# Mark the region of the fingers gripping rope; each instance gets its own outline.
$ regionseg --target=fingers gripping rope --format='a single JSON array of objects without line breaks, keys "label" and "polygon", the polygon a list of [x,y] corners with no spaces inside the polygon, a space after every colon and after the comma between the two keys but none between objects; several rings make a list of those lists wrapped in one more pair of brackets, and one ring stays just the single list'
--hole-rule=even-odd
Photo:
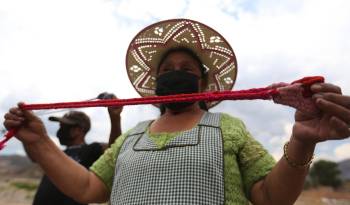
[{"label": "fingers gripping rope", "polygon": [[[295,81],[290,84],[284,83],[280,83],[269,86],[265,88],[255,88],[246,90],[232,91],[209,92],[203,93],[184,94],[164,96],[153,96],[140,98],[122,99],[105,99],[93,101],[67,102],[43,104],[24,104],[19,108],[26,110],[58,109],[67,108],[98,107],[123,106],[127,105],[150,104],[185,102],[204,101],[208,102],[210,101],[233,100],[252,100],[257,99],[272,100],[276,103],[291,106],[303,112],[311,114],[315,114],[320,112],[314,104],[311,98],[312,92],[310,88],[312,84],[325,82],[323,76],[314,76],[312,77],[306,77],[299,80]],[[11,129],[4,135],[4,139],[0,141],[0,150],[4,148],[6,142],[16,134],[16,129]]]}]

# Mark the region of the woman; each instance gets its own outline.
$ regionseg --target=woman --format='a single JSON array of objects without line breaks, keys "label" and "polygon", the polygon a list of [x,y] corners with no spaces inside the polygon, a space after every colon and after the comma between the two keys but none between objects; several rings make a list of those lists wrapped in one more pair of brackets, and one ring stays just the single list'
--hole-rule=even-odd
[{"label": "woman", "polygon": [[[13,107],[5,117],[5,128],[19,128],[17,136],[36,159],[49,177],[63,192],[80,202],[103,202],[110,199],[112,204],[248,204],[249,199],[253,204],[293,204],[300,193],[312,158],[315,146],[318,142],[334,139],[342,139],[349,136],[350,110],[349,111],[350,98],[341,94],[340,88],[331,84],[320,83],[312,86],[313,100],[322,113],[318,115],[307,115],[297,110],[291,139],[284,148],[284,155],[276,164],[268,153],[251,137],[240,120],[225,114],[207,112],[206,109],[214,106],[218,102],[207,104],[203,102],[183,103],[171,103],[160,106],[163,112],[156,120],[143,122],[118,138],[109,150],[91,167],[89,172],[63,154],[49,138],[41,121],[30,112]],[[202,92],[208,90],[226,90],[232,88],[236,73],[236,61],[232,50],[222,36],[203,24],[189,20],[178,19],[158,23],[146,28],[137,35],[130,45],[127,57],[127,66],[129,77],[134,87],[142,96]]]}]

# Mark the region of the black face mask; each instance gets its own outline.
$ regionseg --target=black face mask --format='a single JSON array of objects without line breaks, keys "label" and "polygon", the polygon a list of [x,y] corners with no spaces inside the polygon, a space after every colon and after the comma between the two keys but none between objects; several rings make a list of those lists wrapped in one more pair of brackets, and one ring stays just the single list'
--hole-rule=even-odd
[{"label": "black face mask", "polygon": [[[184,71],[179,70],[181,71],[171,71],[161,75],[157,77],[157,84],[155,92],[158,96],[174,95],[179,94],[183,94],[198,93],[199,89],[198,85],[199,77],[194,74]],[[181,102],[177,103],[170,103],[164,104],[164,106],[174,111],[178,111],[195,103],[193,102]]]},{"label": "black face mask", "polygon": [[59,140],[61,145],[69,145],[69,144],[72,140],[71,136],[70,135],[70,129],[73,127],[69,126],[61,126],[58,130],[56,136],[57,134],[57,136]]}]

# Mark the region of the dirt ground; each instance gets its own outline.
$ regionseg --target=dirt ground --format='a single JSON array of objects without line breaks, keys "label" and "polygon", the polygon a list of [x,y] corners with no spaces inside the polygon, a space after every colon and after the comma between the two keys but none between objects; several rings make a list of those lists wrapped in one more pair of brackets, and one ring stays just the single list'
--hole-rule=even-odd
[{"label": "dirt ground", "polygon": [[[38,179],[20,178],[11,178],[11,180],[7,178],[5,179],[0,177],[0,205],[31,205],[32,203],[33,198],[37,188],[39,181]],[[99,204],[102,205],[107,205],[105,204]]]},{"label": "dirt ground", "polygon": [[0,205],[27,205],[31,204],[35,191],[34,189],[28,188],[22,187],[24,188],[20,188],[15,185],[16,182],[29,185],[36,184],[38,180],[32,179],[25,179],[17,178],[19,179],[12,180],[4,179],[0,180]]},{"label": "dirt ground", "polygon": [[340,191],[336,192],[331,189],[332,188],[323,187],[321,188],[303,191],[296,204],[297,205],[350,205],[350,192]]},{"label": "dirt ground", "polygon": [[[36,188],[38,183],[38,179],[33,179],[19,178],[8,180],[10,179],[0,179],[0,205],[31,205]],[[336,192],[329,188],[322,188],[303,191],[301,195],[295,205],[350,205],[350,192],[340,191]]]}]

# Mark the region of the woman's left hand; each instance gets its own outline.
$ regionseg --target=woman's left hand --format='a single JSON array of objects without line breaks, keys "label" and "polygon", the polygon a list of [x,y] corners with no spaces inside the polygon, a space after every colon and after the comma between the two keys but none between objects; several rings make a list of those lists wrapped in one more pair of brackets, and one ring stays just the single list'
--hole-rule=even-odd
[{"label": "woman's left hand", "polygon": [[316,116],[309,116],[299,111],[296,112],[295,117],[295,123],[293,129],[293,135],[294,139],[299,141],[303,143],[312,144],[328,140],[343,139],[350,137],[350,96],[342,95],[341,89],[333,84],[323,83],[319,83],[312,85],[311,89],[314,93],[313,98],[315,100],[316,106],[322,111]]}]

